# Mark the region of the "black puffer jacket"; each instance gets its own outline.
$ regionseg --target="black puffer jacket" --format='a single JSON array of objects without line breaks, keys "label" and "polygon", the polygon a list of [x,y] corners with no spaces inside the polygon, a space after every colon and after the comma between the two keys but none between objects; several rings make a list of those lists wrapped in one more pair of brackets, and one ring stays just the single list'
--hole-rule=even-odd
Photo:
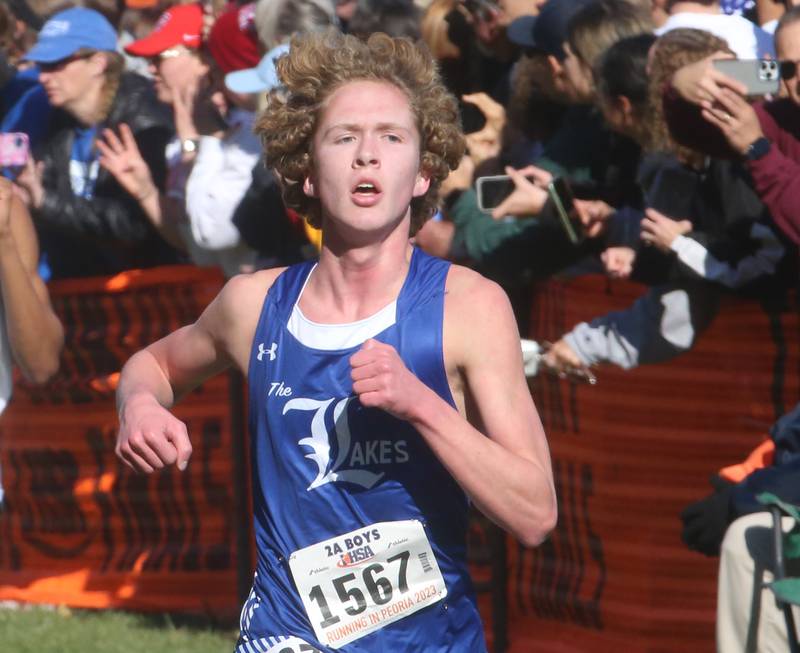
[{"label": "black puffer jacket", "polygon": [[[177,255],[158,235],[137,203],[116,181],[110,173],[100,168],[92,199],[74,196],[70,182],[70,160],[76,122],[70,115],[58,109],[53,115],[50,132],[37,156],[44,165],[43,184],[45,192],[42,206],[35,213],[42,250],[47,256],[53,278],[114,274],[124,270],[151,266],[177,261]],[[169,108],[158,101],[149,81],[133,73],[124,73],[108,118],[97,130],[100,137],[105,126],[116,130],[121,122],[130,126],[143,157],[149,166],[156,185],[163,190],[166,174],[165,147],[174,132]]]}]

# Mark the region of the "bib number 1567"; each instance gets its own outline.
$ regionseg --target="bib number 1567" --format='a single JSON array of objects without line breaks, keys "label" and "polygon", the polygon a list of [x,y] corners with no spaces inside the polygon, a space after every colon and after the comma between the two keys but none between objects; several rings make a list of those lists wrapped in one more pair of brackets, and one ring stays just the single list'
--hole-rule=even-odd
[{"label": "bib number 1567", "polygon": [[[394,584],[388,577],[379,575],[385,571],[385,567],[379,563],[370,564],[358,574],[351,572],[333,579],[331,583],[339,601],[348,615],[355,616],[365,612],[368,605],[365,595],[364,588],[374,605],[385,605],[391,601],[395,593],[395,587],[402,593],[408,593],[407,574],[407,567],[410,554],[407,550],[386,559],[388,563],[399,563],[398,573]],[[326,628],[339,622],[341,618],[333,614],[330,609],[321,585],[314,585],[309,593],[309,599],[317,603],[323,618],[320,627]]]},{"label": "bib number 1567", "polygon": [[[377,523],[368,527],[373,536],[370,545],[346,551],[343,544],[353,542],[361,531],[353,531],[295,552],[289,560],[297,588],[317,637],[331,647],[337,648],[409,615],[443,598],[446,594],[445,585],[422,525],[417,521]],[[332,551],[343,551],[338,556]]]}]

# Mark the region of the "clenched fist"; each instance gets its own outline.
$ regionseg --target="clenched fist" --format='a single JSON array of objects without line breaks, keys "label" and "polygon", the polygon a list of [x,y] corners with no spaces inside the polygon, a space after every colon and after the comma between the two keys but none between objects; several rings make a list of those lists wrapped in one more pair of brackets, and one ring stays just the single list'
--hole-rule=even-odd
[{"label": "clenched fist", "polygon": [[186,468],[192,449],[185,424],[176,418],[153,398],[144,396],[131,398],[120,412],[120,430],[117,438],[116,453],[129,467],[139,472],[150,473],[165,466],[175,464],[181,472]]},{"label": "clenched fist", "polygon": [[391,346],[370,338],[350,359],[353,390],[363,406],[383,409],[399,419],[410,420],[425,394],[430,391],[414,374],[409,371],[395,349]]}]

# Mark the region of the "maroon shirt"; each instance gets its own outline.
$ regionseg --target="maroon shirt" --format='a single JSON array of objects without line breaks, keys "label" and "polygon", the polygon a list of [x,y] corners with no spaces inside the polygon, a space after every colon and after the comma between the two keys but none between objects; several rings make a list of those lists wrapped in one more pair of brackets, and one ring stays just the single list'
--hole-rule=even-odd
[{"label": "maroon shirt", "polygon": [[[795,243],[800,244],[800,108],[787,98],[767,102],[759,102],[754,105],[762,130],[772,146],[766,155],[755,161],[746,161],[745,165],[751,174],[756,192],[768,208],[776,225]],[[702,117],[699,107],[684,100],[671,88],[667,88],[663,97],[664,114],[672,136],[678,143],[713,157],[726,159],[741,158],[728,144],[721,131]]]},{"label": "maroon shirt", "polygon": [[760,122],[762,130],[772,145],[769,152],[757,161],[747,161],[747,167],[751,174],[756,192],[768,208],[777,226],[796,243],[800,243],[800,108],[787,98],[766,103],[762,102],[754,106]]}]

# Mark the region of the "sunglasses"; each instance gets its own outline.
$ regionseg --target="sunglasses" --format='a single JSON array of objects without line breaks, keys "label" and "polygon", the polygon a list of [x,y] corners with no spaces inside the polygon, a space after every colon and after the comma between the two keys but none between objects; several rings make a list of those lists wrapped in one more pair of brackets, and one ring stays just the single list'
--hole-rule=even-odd
[{"label": "sunglasses", "polygon": [[798,65],[800,62],[788,60],[781,60],[780,63],[780,75],[783,80],[787,81],[793,79],[797,75]]},{"label": "sunglasses", "polygon": [[38,65],[40,72],[46,73],[59,72],[75,61],[89,59],[94,54],[89,54],[87,55],[75,55],[53,62],[39,62]]},{"label": "sunglasses", "polygon": [[180,56],[189,52],[189,50],[180,46],[175,46],[167,49],[158,54],[148,58],[152,64],[157,65],[162,61]]}]

